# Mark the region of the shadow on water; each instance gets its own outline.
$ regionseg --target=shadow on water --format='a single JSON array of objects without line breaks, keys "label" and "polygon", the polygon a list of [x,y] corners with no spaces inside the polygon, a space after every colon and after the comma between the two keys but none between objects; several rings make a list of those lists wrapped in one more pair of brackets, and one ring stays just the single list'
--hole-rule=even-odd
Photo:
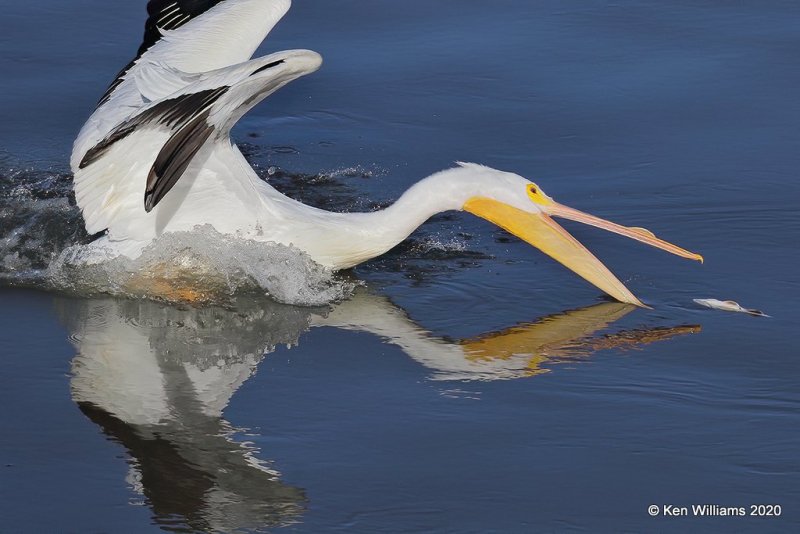
[{"label": "shadow on water", "polygon": [[180,308],[150,301],[58,298],[56,304],[58,315],[69,330],[78,355],[72,360],[71,396],[83,413],[112,440],[127,448],[129,471],[126,481],[151,509],[156,524],[169,531],[215,531],[250,530],[290,525],[301,520],[307,501],[304,491],[280,481],[280,475],[243,436],[248,432],[226,421],[222,414],[235,392],[256,372],[261,361],[279,345],[294,346],[311,327],[328,327],[371,333],[396,346],[424,367],[432,380],[491,380],[529,377],[548,371],[553,363],[582,361],[605,348],[632,348],[701,330],[699,326],[660,327],[611,332],[611,326],[636,308],[623,304],[606,302],[541,318],[500,331],[464,340],[441,339],[430,334],[387,298],[361,289],[352,299],[327,308],[301,308],[277,304],[267,300],[242,300],[233,308]]}]

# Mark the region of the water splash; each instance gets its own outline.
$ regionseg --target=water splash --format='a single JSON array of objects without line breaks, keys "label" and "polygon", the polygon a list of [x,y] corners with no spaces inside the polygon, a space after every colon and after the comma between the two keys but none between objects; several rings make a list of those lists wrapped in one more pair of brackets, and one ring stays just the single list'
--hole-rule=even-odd
[{"label": "water splash", "polygon": [[0,170],[0,285],[36,285],[43,281],[48,266],[66,248],[73,245],[89,243],[90,238],[84,230],[82,218],[72,195],[72,178],[70,174],[56,170],[38,170],[14,167]]},{"label": "water splash", "polygon": [[121,256],[101,245],[77,245],[67,248],[48,266],[46,283],[55,289],[83,294],[105,293],[133,298],[154,298],[171,301],[186,301],[197,304],[225,302],[239,293],[264,293],[280,303],[309,306],[322,305],[348,297],[356,284],[339,276],[310,259],[305,253],[293,247],[236,238],[216,232],[209,224],[190,231],[165,234],[146,247],[136,259]]}]

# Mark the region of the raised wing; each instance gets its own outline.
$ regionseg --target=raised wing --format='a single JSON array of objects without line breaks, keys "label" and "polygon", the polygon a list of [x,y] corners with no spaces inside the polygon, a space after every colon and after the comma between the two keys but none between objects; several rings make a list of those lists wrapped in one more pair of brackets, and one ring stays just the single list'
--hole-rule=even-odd
[{"label": "raised wing", "polygon": [[113,93],[129,78],[127,74],[144,58],[184,72],[195,73],[218,69],[248,60],[269,32],[285,14],[291,5],[290,0],[152,0],[147,4],[148,17],[142,42],[134,59],[122,69],[101,99],[98,107],[108,101]]},{"label": "raised wing", "polygon": [[130,119],[150,103],[180,92],[193,82],[193,75],[223,68],[247,61],[267,35],[290,8],[291,0],[151,0],[148,4],[149,17],[146,23],[143,41],[135,58],[120,71],[101,99],[96,110],[84,126],[74,145],[72,160],[73,171],[88,149],[96,144],[122,123]]},{"label": "raised wing", "polygon": [[[95,233],[108,229],[110,236],[116,239],[146,239],[154,237],[155,225],[147,216],[187,173],[194,179],[203,171],[203,160],[192,170],[191,165],[202,151],[207,159],[212,152],[224,159],[238,161],[234,155],[222,155],[218,153],[234,150],[228,138],[231,127],[247,110],[290,81],[316,70],[322,61],[319,55],[311,51],[296,50],[282,52],[202,75],[180,93],[147,105],[136,114],[115,127],[107,135],[86,151],[77,165],[74,181],[77,202],[83,213],[88,232]],[[184,194],[215,198],[247,186],[250,176],[224,167],[206,173],[213,178],[215,192],[204,191],[202,185],[189,188]],[[162,227],[169,220],[170,214],[162,211],[160,215]],[[180,206],[176,199],[168,208],[174,210]]]},{"label": "raised wing", "polygon": [[222,86],[214,89],[208,89],[182,95],[161,101],[118,127],[107,137],[87,152],[78,168],[83,169],[99,160],[108,153],[112,146],[123,140],[138,129],[150,127],[163,127],[172,133],[160,151],[148,174],[145,192],[145,211],[150,212],[153,208],[174,185],[187,168],[191,160],[213,133],[215,127],[208,122],[211,108],[231,87]]},{"label": "raised wing", "polygon": [[163,38],[166,32],[178,29],[190,21],[207,12],[220,3],[229,0],[150,0],[147,5],[148,18],[145,24],[145,29],[142,43],[139,48],[136,56],[126,66],[122,68],[101,98],[98,103],[98,108],[108,101],[112,93],[123,83],[128,72],[149,49]]},{"label": "raised wing", "polygon": [[162,38],[163,32],[179,28],[191,20],[207,12],[212,8],[227,0],[150,0],[147,5],[148,18],[145,24],[145,30],[143,42],[138,51],[139,57],[153,45]]}]

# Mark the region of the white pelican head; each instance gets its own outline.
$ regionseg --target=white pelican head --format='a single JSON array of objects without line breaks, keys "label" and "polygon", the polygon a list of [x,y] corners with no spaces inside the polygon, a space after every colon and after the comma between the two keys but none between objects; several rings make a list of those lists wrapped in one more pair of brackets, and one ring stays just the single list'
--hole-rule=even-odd
[{"label": "white pelican head", "polygon": [[470,163],[459,163],[459,167],[435,175],[421,182],[408,192],[424,203],[423,195],[411,193],[418,187],[426,191],[429,198],[437,188],[439,196],[448,190],[451,198],[449,208],[466,211],[489,221],[504,229],[550,256],[617,300],[639,306],[645,306],[599,260],[551,217],[560,217],[580,222],[622,235],[682,257],[703,262],[703,257],[657,238],[652,232],[642,228],[623,226],[560,204],[544,192],[540,186],[518,175]]}]

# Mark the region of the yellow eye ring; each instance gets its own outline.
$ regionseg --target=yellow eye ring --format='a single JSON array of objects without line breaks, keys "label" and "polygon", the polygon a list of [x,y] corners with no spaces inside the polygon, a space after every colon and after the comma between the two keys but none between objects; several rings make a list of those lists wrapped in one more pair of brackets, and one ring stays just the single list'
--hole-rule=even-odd
[{"label": "yellow eye ring", "polygon": [[530,199],[536,204],[546,206],[552,204],[552,199],[545,194],[541,190],[536,184],[527,184],[527,192]]}]

